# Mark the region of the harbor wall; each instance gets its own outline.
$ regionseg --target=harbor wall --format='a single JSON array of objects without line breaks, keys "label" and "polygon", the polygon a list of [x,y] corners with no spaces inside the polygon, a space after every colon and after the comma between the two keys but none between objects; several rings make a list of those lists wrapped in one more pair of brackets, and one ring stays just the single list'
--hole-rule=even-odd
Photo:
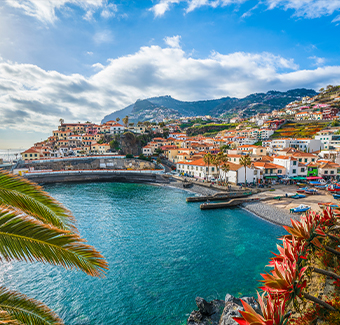
[{"label": "harbor wall", "polygon": [[92,170],[86,171],[67,171],[57,172],[27,173],[23,176],[29,180],[38,183],[46,183],[44,184],[53,183],[76,182],[119,182],[142,183],[168,183],[170,179],[164,177],[160,174],[153,171],[119,171],[105,170],[107,171],[99,170],[100,171]]}]

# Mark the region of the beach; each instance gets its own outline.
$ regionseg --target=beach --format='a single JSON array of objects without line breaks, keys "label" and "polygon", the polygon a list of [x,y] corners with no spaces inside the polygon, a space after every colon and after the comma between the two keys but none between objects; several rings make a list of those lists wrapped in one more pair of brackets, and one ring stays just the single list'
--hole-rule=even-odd
[{"label": "beach", "polygon": [[[265,201],[260,201],[243,203],[240,207],[255,215],[272,223],[279,225],[291,225],[291,219],[299,220],[301,214],[297,213],[290,213],[290,209],[294,208],[302,204],[310,206],[312,211],[321,212],[322,210],[317,203],[322,202],[332,202],[337,204],[339,203],[328,191],[320,190],[318,195],[306,195],[306,197],[300,199],[286,198],[286,193],[295,194],[297,189],[297,185],[277,185],[273,186],[274,191],[266,191],[253,195],[260,199],[265,199]],[[182,182],[172,178],[169,184],[155,184],[158,186],[172,187],[181,189],[193,194],[205,196],[212,195],[219,192],[219,190],[214,188],[209,188],[197,185],[194,183],[192,187],[188,189],[183,188]],[[279,196],[283,198],[279,200],[274,198]],[[268,199],[272,197],[273,199]]]}]

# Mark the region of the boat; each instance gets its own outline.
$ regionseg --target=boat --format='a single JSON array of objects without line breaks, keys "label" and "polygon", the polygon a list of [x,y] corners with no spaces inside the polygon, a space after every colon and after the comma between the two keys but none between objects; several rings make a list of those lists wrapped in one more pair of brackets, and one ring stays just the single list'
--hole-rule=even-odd
[{"label": "boat", "polygon": [[337,185],[339,184],[334,184],[336,185],[329,185],[327,188],[328,191],[331,192],[340,192],[340,186]]},{"label": "boat", "polygon": [[307,210],[311,209],[311,207],[306,205],[302,205],[304,204],[297,206],[299,207],[293,208],[291,210],[291,212],[295,213],[304,212],[309,211]]},{"label": "boat", "polygon": [[340,199],[340,194],[332,194],[334,199]]},{"label": "boat", "polygon": [[191,182],[183,182],[183,188],[191,188],[193,185]]},{"label": "boat", "polygon": [[309,190],[308,187],[303,187],[305,188],[299,188],[297,191],[297,193],[305,193],[306,190]]},{"label": "boat", "polygon": [[318,191],[315,189],[308,189],[304,191],[304,193],[310,195],[314,195],[318,194]]},{"label": "boat", "polygon": [[317,204],[321,207],[323,207],[338,208],[340,208],[339,205],[336,204],[332,202],[321,202]]},{"label": "boat", "polygon": [[304,198],[307,196],[302,194],[297,193],[296,194],[290,195],[289,196],[289,197],[295,199]]},{"label": "boat", "polygon": [[321,189],[326,189],[326,185],[315,185],[316,188]]}]

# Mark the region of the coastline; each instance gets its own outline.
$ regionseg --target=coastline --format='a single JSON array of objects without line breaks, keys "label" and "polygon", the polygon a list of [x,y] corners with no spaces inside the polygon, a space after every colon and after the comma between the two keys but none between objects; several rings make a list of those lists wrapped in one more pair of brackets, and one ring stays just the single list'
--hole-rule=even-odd
[{"label": "coastline", "polygon": [[[273,224],[280,226],[285,225],[291,225],[290,218],[298,219],[300,215],[289,214],[286,209],[281,209],[277,208],[271,204],[266,203],[269,201],[264,202],[254,202],[244,203],[238,207],[247,211],[255,216]],[[210,188],[206,188],[193,184],[193,187],[189,189],[183,188],[182,182],[172,179],[170,183],[164,184],[158,183],[154,183],[151,185],[174,188],[183,190],[189,193],[195,194],[201,196],[212,195],[220,191],[216,189]]]}]

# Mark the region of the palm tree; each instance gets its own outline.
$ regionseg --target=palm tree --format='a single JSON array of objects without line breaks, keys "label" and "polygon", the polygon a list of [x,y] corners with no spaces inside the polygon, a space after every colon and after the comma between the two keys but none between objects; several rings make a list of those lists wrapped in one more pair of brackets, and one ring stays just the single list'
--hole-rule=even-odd
[{"label": "palm tree", "polygon": [[[221,166],[221,169],[224,173],[225,171],[225,174],[229,172],[230,169],[230,165],[225,163]],[[227,180],[226,183],[228,184]],[[226,178],[225,179],[226,181]]]},{"label": "palm tree", "polygon": [[62,125],[64,123],[64,119],[60,118],[59,121],[60,124]]},{"label": "palm tree", "polygon": [[127,127],[129,122],[129,118],[127,115],[126,117],[122,119],[123,124],[124,122],[125,127]]},{"label": "palm tree", "polygon": [[240,158],[240,165],[243,166],[244,166],[245,170],[245,188],[247,183],[246,172],[246,168],[250,166],[251,164],[251,162],[250,155],[248,154]]},{"label": "palm tree", "polygon": [[116,122],[119,122],[120,120],[120,118],[118,116],[116,119]]},{"label": "palm tree", "polygon": [[211,153],[208,153],[204,155],[203,158],[204,163],[208,165],[208,177],[209,175],[209,167],[213,160],[213,157]]},{"label": "palm tree", "polygon": [[[92,276],[104,276],[104,270],[108,269],[108,265],[101,254],[91,246],[85,244],[85,240],[81,238],[75,225],[75,220],[71,213],[58,202],[51,197],[39,186],[19,177],[0,170],[0,253],[1,259],[9,262],[13,261],[40,262],[61,266],[67,269],[78,269]],[[9,290],[0,285],[0,324],[39,324],[43,325],[56,324],[63,324],[62,320],[51,310],[43,304],[17,292]]]}]

